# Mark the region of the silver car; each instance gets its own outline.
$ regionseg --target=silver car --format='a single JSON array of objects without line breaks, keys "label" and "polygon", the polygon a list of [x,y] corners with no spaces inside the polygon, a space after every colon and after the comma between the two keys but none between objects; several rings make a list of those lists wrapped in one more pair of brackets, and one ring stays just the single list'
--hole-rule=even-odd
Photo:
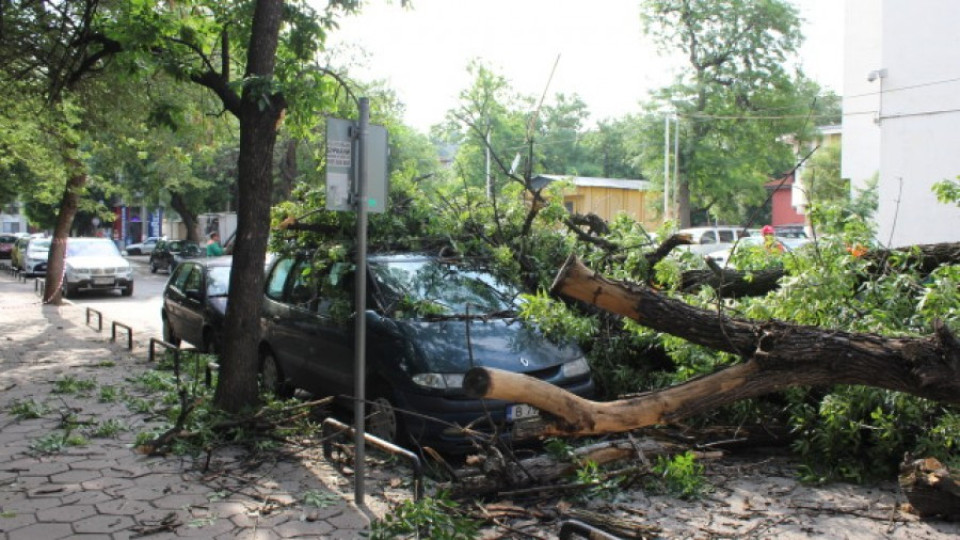
[{"label": "silver car", "polygon": [[123,258],[119,250],[112,240],[105,238],[69,238],[67,242],[63,283],[63,295],[68,298],[75,296],[80,290],[110,290],[119,289],[123,296],[132,296],[134,288],[134,279],[132,267],[128,261]]},{"label": "silver car", "polygon": [[51,238],[29,238],[23,251],[20,256],[23,273],[28,277],[46,274],[49,250],[51,242]]},{"label": "silver car", "polygon": [[125,250],[128,255],[150,255],[156,247],[159,241],[163,240],[167,237],[157,237],[148,237],[145,241],[128,245]]}]

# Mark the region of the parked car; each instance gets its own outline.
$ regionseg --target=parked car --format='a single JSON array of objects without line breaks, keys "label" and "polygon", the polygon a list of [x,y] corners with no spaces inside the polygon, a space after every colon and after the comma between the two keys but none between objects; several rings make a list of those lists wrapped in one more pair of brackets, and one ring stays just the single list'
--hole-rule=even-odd
[{"label": "parked car", "polygon": [[196,258],[203,256],[204,252],[196,242],[185,240],[160,240],[150,255],[149,264],[151,272],[154,273],[162,269],[172,273],[176,266],[185,260]]},{"label": "parked car", "polygon": [[0,259],[11,259],[12,255],[12,251],[17,240],[17,237],[11,234],[0,234]]},{"label": "parked car", "polygon": [[226,309],[232,257],[204,258],[184,261],[175,267],[164,289],[161,313],[164,341],[176,345],[185,340],[204,352],[213,353],[218,352],[223,326],[223,322]]},{"label": "parked car", "polygon": [[727,266],[734,269],[739,268],[737,261],[739,257],[751,250],[768,250],[775,251],[777,255],[792,250],[788,245],[777,238],[770,239],[770,247],[768,247],[766,238],[762,236],[751,236],[742,238],[730,248],[724,249],[709,253],[707,257],[713,260],[721,267]]},{"label": "parked car", "polygon": [[731,226],[718,225],[714,226],[693,227],[679,230],[678,233],[683,234],[687,234],[691,236],[692,244],[684,247],[690,251],[700,255],[706,255],[716,251],[730,248],[738,238],[748,237],[756,234],[747,229],[737,226]]},{"label": "parked car", "polygon": [[[468,260],[448,260],[424,255],[408,254],[392,256],[376,256],[369,259],[369,301],[365,313],[368,331],[366,351],[367,374],[366,393],[371,411],[369,432],[399,442],[414,441],[453,453],[471,450],[472,442],[454,425],[467,426],[479,431],[494,429],[486,417],[508,437],[523,439],[522,427],[538,420],[540,412],[527,405],[469,398],[462,389],[464,374],[475,365],[523,373],[548,381],[581,396],[592,396],[595,387],[582,349],[571,343],[551,343],[535,328],[515,319],[517,290],[503,284],[481,266]],[[309,259],[285,257],[277,259],[269,269],[262,312],[261,379],[263,386],[283,394],[295,387],[320,395],[354,395],[354,323],[352,319],[352,275],[343,264],[328,265],[325,270],[312,270]]]},{"label": "parked car", "polygon": [[121,254],[115,243],[107,238],[92,238],[71,238],[67,240],[65,259],[65,272],[62,287],[63,295],[69,298],[84,290],[120,290],[123,296],[132,296],[134,288],[134,277],[131,265]]},{"label": "parked car", "polygon": [[17,238],[17,239],[11,252],[11,265],[13,268],[22,270],[24,267],[24,258],[27,245],[31,238],[29,235],[25,235]]},{"label": "parked car", "polygon": [[128,255],[148,255],[152,253],[158,243],[165,238],[162,237],[149,237],[141,243],[134,243],[127,246],[125,250]]},{"label": "parked car", "polygon": [[51,238],[30,238],[28,237],[24,243],[26,247],[24,247],[21,254],[18,250],[18,257],[20,260],[20,268],[24,273],[26,277],[31,277],[39,275],[45,275],[48,261],[51,242]]}]

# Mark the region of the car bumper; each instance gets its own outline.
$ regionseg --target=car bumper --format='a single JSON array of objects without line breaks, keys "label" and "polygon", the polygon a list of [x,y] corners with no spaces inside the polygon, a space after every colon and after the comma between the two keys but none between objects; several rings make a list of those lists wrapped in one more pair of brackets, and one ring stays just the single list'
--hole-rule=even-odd
[{"label": "car bumper", "polygon": [[94,278],[82,279],[75,281],[67,281],[68,285],[79,290],[109,290],[121,288],[122,289],[130,287],[133,283],[133,279],[106,277],[96,277]]},{"label": "car bumper", "polygon": [[[398,407],[415,413],[404,415],[405,424],[411,438],[425,446],[430,446],[449,453],[464,453],[476,449],[471,437],[458,428],[470,426],[473,431],[491,434],[495,427],[500,428],[500,438],[519,443],[534,438],[538,430],[529,428],[543,422],[537,417],[511,422],[506,419],[507,408],[513,403],[499,400],[460,399],[443,396],[398,391]],[[588,378],[559,386],[567,391],[585,398],[593,397],[595,389],[592,378]],[[490,421],[485,420],[489,412]]]},{"label": "car bumper", "polygon": [[28,262],[24,264],[23,270],[24,274],[29,276],[42,275],[46,275],[47,265],[47,261],[34,263]]}]

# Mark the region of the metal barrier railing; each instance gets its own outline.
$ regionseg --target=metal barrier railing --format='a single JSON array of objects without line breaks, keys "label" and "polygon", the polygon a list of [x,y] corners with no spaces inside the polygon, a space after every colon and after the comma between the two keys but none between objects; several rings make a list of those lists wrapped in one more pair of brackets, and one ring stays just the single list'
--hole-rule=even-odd
[{"label": "metal barrier railing", "polygon": [[[420,458],[413,452],[365,432],[364,439],[367,443],[387,452],[403,457],[410,461],[413,469],[414,479],[414,501],[420,501],[423,496],[423,469]],[[351,435],[355,433],[354,428],[332,417],[328,417],[322,423],[321,433],[324,456],[329,460],[332,455],[332,438],[337,435],[347,433]],[[338,431],[334,433],[328,433],[328,426],[335,427]]]},{"label": "metal barrier railing", "polygon": [[97,318],[97,331],[100,332],[102,331],[102,326],[103,318],[102,313],[92,308],[88,307],[86,309],[86,325],[90,327],[91,314],[96,314]]},{"label": "metal barrier railing", "polygon": [[133,331],[131,327],[125,324],[115,321],[113,321],[111,325],[111,341],[117,341],[117,328],[119,327],[125,329],[127,332],[127,350],[133,350]]},{"label": "metal barrier railing", "polygon": [[621,540],[620,538],[588,524],[575,520],[567,520],[562,522],[558,537],[561,540],[571,540],[575,535],[590,540]]},{"label": "metal barrier railing", "polygon": [[156,345],[160,345],[167,350],[173,350],[176,356],[175,360],[179,365],[180,359],[180,351],[179,347],[170,343],[154,338],[150,338],[149,347],[148,359],[151,363],[155,361],[156,349]]}]

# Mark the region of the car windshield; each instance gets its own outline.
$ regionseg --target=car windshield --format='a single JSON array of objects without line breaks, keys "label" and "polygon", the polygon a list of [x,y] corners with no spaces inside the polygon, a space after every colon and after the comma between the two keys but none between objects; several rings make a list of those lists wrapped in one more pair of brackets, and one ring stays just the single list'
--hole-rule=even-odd
[{"label": "car windshield", "polygon": [[99,256],[103,257],[108,256],[120,256],[119,250],[113,242],[107,239],[100,241],[68,241],[66,257],[87,256]]},{"label": "car windshield", "polygon": [[49,251],[51,241],[48,239],[35,239],[30,241],[27,248],[31,252]]},{"label": "car windshield", "polygon": [[196,242],[187,241],[177,245],[171,245],[171,251],[178,252],[183,255],[197,255],[201,253],[201,250],[199,246]]},{"label": "car windshield", "polygon": [[503,284],[491,274],[481,268],[465,265],[460,261],[445,261],[436,259],[400,260],[377,261],[370,264],[371,273],[388,309],[423,316],[456,317],[462,316],[507,315],[513,312],[517,291]]},{"label": "car windshield", "polygon": [[210,267],[207,282],[207,297],[227,296],[228,290],[230,276],[230,267],[216,267]]}]

